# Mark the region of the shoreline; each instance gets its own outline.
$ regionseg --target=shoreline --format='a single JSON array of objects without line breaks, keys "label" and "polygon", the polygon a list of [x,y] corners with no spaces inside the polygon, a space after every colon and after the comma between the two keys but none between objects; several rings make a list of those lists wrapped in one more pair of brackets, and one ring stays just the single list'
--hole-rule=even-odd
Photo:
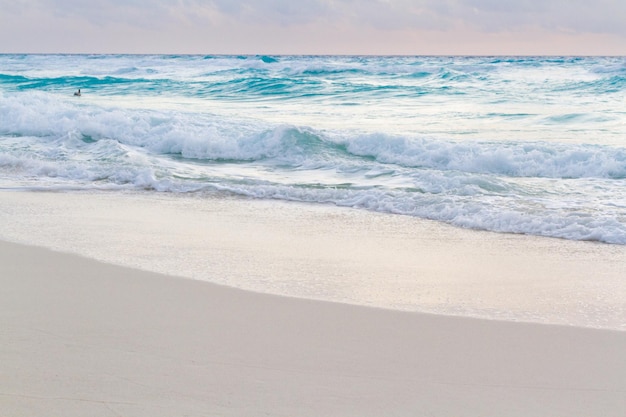
[{"label": "shoreline", "polygon": [[431,221],[344,208],[242,198],[182,196],[156,193],[2,191],[0,202],[0,239],[44,247],[118,265],[215,283],[257,292],[406,311],[519,322],[532,322],[626,331],[626,307],[620,294],[626,293],[625,272],[626,246],[467,230]]},{"label": "shoreline", "polygon": [[414,415],[497,416],[619,416],[626,407],[626,332],[460,318],[379,309],[262,294],[112,265],[74,255],[0,241],[0,313],[4,335],[0,355],[0,405],[11,416],[51,415],[78,416],[140,416],[209,415],[242,416],[275,415],[410,416]]}]

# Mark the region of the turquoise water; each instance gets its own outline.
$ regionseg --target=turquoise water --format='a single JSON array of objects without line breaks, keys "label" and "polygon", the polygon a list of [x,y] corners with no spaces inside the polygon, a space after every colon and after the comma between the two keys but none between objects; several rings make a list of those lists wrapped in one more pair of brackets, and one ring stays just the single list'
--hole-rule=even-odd
[{"label": "turquoise water", "polygon": [[[102,190],[147,190],[155,192],[206,194],[229,193],[264,199],[276,199],[335,205],[426,218],[474,229],[626,244],[626,58],[508,57],[165,56],[153,55],[0,55],[0,187],[7,189]],[[80,87],[82,97],[72,96]]]}]

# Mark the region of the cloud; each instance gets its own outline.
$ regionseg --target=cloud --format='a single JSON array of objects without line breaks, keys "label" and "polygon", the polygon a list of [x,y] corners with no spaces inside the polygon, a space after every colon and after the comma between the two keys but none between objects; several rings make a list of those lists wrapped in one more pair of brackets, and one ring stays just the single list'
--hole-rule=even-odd
[{"label": "cloud", "polygon": [[289,0],[217,0],[209,1],[195,0],[195,3],[209,3],[219,12],[233,19],[256,24],[276,24],[284,26],[290,26],[323,22],[331,24],[362,25],[370,27],[390,29],[403,28],[418,25],[429,25],[433,20],[437,20],[437,16],[423,8],[417,13],[414,4],[420,2],[401,0],[301,0],[297,1]]},{"label": "cloud", "polygon": [[146,27],[154,27],[170,20],[169,10],[178,4],[178,0],[101,0],[95,1],[73,0],[0,0],[0,5],[3,9],[5,4],[12,4],[16,18],[24,20],[27,25],[35,16],[47,15],[51,18],[80,22],[86,22],[101,27],[122,23]]},{"label": "cloud", "polygon": [[296,1],[284,0],[266,0],[262,1],[246,0],[215,0],[208,2],[204,2],[196,0],[197,3],[208,3],[218,11],[231,17],[248,22],[268,24],[277,24],[286,26],[309,23],[332,13],[333,9],[331,1],[312,0],[300,0]]},{"label": "cloud", "polygon": [[20,10],[25,18],[28,10],[41,10],[58,17],[85,20],[100,26],[122,22],[135,25],[157,27],[161,25],[174,23],[183,16],[193,20],[198,17],[215,16],[219,15],[245,24],[291,26],[323,22],[335,24],[359,25],[385,30],[412,29],[446,30],[462,27],[491,32],[522,30],[529,27],[538,27],[548,30],[601,33],[614,33],[626,35],[626,26],[623,20],[626,15],[626,2],[620,0],[434,0],[189,0],[0,0],[0,4],[5,13]]},{"label": "cloud", "polygon": [[[45,50],[82,50],[96,46],[102,50],[131,50],[159,51],[163,48],[210,51],[217,49],[238,51],[263,48],[290,53],[356,51],[360,53],[370,45],[377,44],[376,54],[388,49],[391,53],[429,51],[441,41],[449,50],[464,51],[463,45],[471,45],[471,51],[503,51],[502,42],[538,48],[537,42],[553,36],[562,45],[569,41],[573,46],[568,51],[574,50],[581,37],[590,34],[584,41],[585,53],[594,53],[594,42],[612,41],[611,51],[626,53],[626,25],[622,23],[626,12],[626,1],[620,0],[307,0],[0,0],[0,52],[12,49],[33,50],[57,42],[56,48],[51,46]],[[489,50],[489,43],[499,45]]]},{"label": "cloud", "polygon": [[193,0],[182,3],[188,5],[208,5],[225,14],[238,19],[286,24],[296,24],[323,19],[330,19],[336,21],[347,21],[357,24],[370,24],[375,26],[416,27],[427,25],[445,29],[455,22],[462,22],[467,25],[485,29],[515,29],[531,25],[541,26],[548,29],[567,28],[571,30],[583,29],[597,31],[610,30],[614,31],[621,28],[626,11],[626,2],[619,0],[518,0],[511,1],[495,0],[295,0]]},{"label": "cloud", "polygon": [[626,28],[622,21],[626,15],[626,2],[611,0],[525,0],[509,1],[487,0],[450,0],[442,2],[447,5],[446,14],[451,18],[458,19],[480,30],[491,31],[516,31],[531,27],[538,27],[550,31],[559,31],[603,33],[626,35]]}]

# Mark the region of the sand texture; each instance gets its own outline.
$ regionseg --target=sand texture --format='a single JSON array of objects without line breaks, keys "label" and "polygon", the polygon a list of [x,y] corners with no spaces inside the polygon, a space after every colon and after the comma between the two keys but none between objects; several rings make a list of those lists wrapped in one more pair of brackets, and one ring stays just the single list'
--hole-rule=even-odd
[{"label": "sand texture", "polygon": [[8,416],[240,416],[552,416],[623,416],[626,409],[626,332],[481,320],[410,313],[259,294],[205,283],[119,267],[45,249],[0,242],[0,414]]}]

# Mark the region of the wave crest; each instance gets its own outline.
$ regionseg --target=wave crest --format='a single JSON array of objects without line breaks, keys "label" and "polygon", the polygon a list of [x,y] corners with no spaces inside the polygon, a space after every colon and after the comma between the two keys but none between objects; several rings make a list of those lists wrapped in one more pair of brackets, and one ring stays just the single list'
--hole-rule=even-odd
[{"label": "wave crest", "polygon": [[388,136],[381,134],[374,134],[347,139],[343,142],[349,152],[355,155],[370,157],[380,162],[396,164],[407,167],[494,174],[513,177],[582,178],[592,177],[618,179],[626,178],[626,149],[595,145],[551,143],[547,142],[527,143],[517,143],[513,142],[501,143],[472,141],[464,142]]}]

